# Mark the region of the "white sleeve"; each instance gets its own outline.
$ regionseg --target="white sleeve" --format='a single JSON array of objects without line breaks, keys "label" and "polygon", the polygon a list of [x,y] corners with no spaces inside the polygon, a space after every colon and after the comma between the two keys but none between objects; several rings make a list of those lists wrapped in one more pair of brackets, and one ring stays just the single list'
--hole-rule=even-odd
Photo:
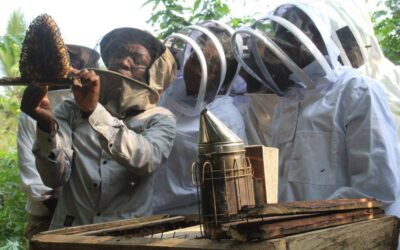
[{"label": "white sleeve", "polygon": [[18,119],[17,147],[18,153],[18,158],[19,174],[21,179],[22,185],[22,189],[28,198],[32,200],[38,201],[42,201],[48,198],[50,196],[44,194],[52,190],[45,186],[42,181],[40,176],[37,170],[35,162],[35,157],[32,152],[34,141],[36,137],[36,121],[35,121],[27,115],[25,113],[21,113]]},{"label": "white sleeve", "polygon": [[54,111],[54,116],[58,126],[56,133],[52,135],[43,131],[39,128],[36,129],[37,138],[32,151],[36,157],[36,165],[39,173],[45,185],[52,188],[56,188],[61,186],[69,180],[73,156],[72,143],[72,134],[69,122],[69,115],[74,111],[64,102],[59,104]]}]

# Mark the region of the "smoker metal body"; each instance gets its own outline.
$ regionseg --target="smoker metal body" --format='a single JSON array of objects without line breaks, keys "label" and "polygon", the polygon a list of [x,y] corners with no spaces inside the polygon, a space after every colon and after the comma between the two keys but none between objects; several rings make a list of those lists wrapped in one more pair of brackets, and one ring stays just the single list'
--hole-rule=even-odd
[{"label": "smoker metal body", "polygon": [[200,122],[199,145],[199,155],[197,163],[197,177],[200,188],[201,220],[203,224],[205,237],[214,239],[223,238],[224,234],[220,228],[221,224],[235,220],[235,216],[242,207],[255,204],[253,185],[253,175],[250,161],[246,158],[244,144],[237,136],[211,113],[204,110],[201,115]]}]

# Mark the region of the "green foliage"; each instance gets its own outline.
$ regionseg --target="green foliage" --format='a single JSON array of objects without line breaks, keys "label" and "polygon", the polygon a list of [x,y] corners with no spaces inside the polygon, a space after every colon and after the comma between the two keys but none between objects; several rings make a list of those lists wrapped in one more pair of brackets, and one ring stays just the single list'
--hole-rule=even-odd
[{"label": "green foliage", "polygon": [[255,21],[254,17],[248,16],[244,16],[242,17],[235,17],[230,19],[230,22],[229,22],[232,27],[236,29],[237,28],[245,25],[249,25],[253,24],[256,20]]},{"label": "green foliage", "polygon": [[4,75],[12,77],[19,76],[19,61],[22,42],[24,38],[26,29],[26,23],[23,14],[20,10],[15,10],[11,15],[8,22],[6,35],[0,37],[0,61],[2,65],[2,70]]},{"label": "green foliage", "polygon": [[2,121],[0,128],[0,137],[2,141],[0,144],[0,151],[15,151],[16,147],[16,140],[18,124],[18,120],[17,118],[20,111],[20,99],[17,95],[7,96],[0,96],[0,121]]},{"label": "green foliage", "polygon": [[[4,36],[0,36],[0,62],[4,74],[10,77],[19,76],[19,64],[20,52],[25,34],[27,26],[25,22],[23,13],[17,9],[11,15],[9,19],[6,32]],[[0,144],[0,151],[11,151],[16,149],[17,119],[19,111],[19,105],[24,87],[6,87],[4,95],[0,95],[0,119],[3,123],[0,127],[0,136],[4,142]]]},{"label": "green foliage", "polygon": [[192,11],[193,15],[189,19],[191,23],[195,23],[200,21],[211,20],[218,20],[224,17],[229,14],[230,14],[230,9],[227,4],[223,2],[220,0],[196,0],[195,4],[192,9]]},{"label": "green foliage", "polygon": [[[19,108],[23,87],[6,87],[3,95],[0,95],[0,119],[1,123],[0,130],[0,137],[2,141],[0,144],[0,250],[4,250],[25,249],[27,244],[23,233],[27,218],[27,214],[25,210],[26,199],[20,187],[20,180],[18,174],[16,146],[16,139],[17,133]],[[3,75],[12,77],[19,76],[19,64],[20,52],[26,29],[26,26],[22,11],[14,11],[11,15],[8,22],[7,31],[4,36],[0,36],[0,64]]]},{"label": "green foliage", "polygon": [[23,235],[25,224],[27,220],[27,214],[24,208],[25,206],[26,199],[24,195],[21,191],[17,163],[17,156],[16,152],[8,152],[0,151],[0,245],[1,249],[16,249],[25,248],[26,244],[26,241]]},{"label": "green foliage", "polygon": [[245,24],[253,23],[254,19],[248,16],[242,18],[236,17],[234,18],[230,17],[230,9],[227,3],[222,0],[195,0],[192,6],[188,6],[187,1],[183,0],[149,0],[144,3],[144,5],[153,4],[153,12],[151,16],[147,21],[150,24],[154,26],[159,26],[159,37],[163,39],[169,35],[182,29],[183,27],[203,21],[210,20],[215,20],[226,19],[228,24],[232,25],[235,28]]},{"label": "green foliage", "polygon": [[[14,11],[9,18],[6,34],[0,38],[0,63],[2,64],[3,72],[7,76],[19,76],[19,62],[20,52],[26,29],[26,26],[22,12],[18,11]],[[0,128],[0,136],[5,143],[0,144],[0,151],[15,151],[16,145],[17,123],[17,118],[19,111],[19,103],[22,95],[23,87],[6,87],[4,95],[0,95],[0,120],[2,121],[2,125]]]},{"label": "green foliage", "polygon": [[174,0],[149,0],[143,5],[153,4],[153,12],[150,18],[146,21],[152,25],[159,24],[159,37],[164,38],[175,31],[181,29],[181,28],[190,24],[189,19],[184,17],[184,13],[188,13],[191,9],[187,7],[183,7],[183,0],[178,1]]},{"label": "green foliage", "polygon": [[[374,30],[383,51],[386,57],[396,64],[400,64],[400,5],[398,0],[385,0],[384,4],[386,8],[382,10],[379,10],[373,13],[372,18],[374,25]],[[380,5],[383,3],[381,1]]]}]

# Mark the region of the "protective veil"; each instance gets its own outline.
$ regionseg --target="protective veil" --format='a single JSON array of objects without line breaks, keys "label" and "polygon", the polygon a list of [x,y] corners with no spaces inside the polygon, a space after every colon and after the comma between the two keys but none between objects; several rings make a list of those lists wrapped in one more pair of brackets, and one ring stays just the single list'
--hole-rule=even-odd
[{"label": "protective veil", "polygon": [[340,58],[343,65],[355,68],[364,74],[376,80],[384,89],[397,126],[397,135],[400,140],[400,66],[396,66],[385,57],[374,34],[374,30],[367,11],[362,2],[352,0],[343,2],[344,1],[324,1],[328,7],[332,31],[332,37],[340,52]]},{"label": "protective veil", "polygon": [[[249,145],[260,145],[271,146],[271,124],[274,110],[279,99],[279,96],[275,94],[266,87],[260,82],[249,74],[242,70],[238,76],[234,80],[230,93],[234,101],[234,104],[238,109],[242,115],[245,126],[246,134]],[[248,35],[240,34],[243,39],[240,39],[241,44],[237,45],[238,38],[235,42],[233,40],[234,47],[242,47],[242,50],[236,50],[237,56],[243,56],[248,62],[252,61],[251,63],[255,64],[254,58],[250,58],[248,48],[251,47],[246,44],[252,41],[248,39]]]},{"label": "protective veil", "polygon": [[207,108],[241,138],[245,140],[245,131],[243,121],[239,112],[233,104],[232,99],[228,94],[231,82],[238,70],[237,62],[232,63],[233,56],[230,47],[230,35],[234,31],[229,31],[224,24],[216,22],[208,22],[187,27],[180,32],[172,35],[165,40],[174,55],[178,65],[177,80],[164,92],[158,104],[172,111],[176,117],[177,123],[177,131],[173,149],[167,161],[156,174],[155,198],[153,204],[153,213],[182,214],[198,214],[198,205],[197,188],[192,181],[192,165],[197,156],[199,122],[200,112],[203,108]]},{"label": "protective veil", "polygon": [[388,104],[382,89],[372,80],[363,76],[351,68],[341,67],[338,62],[339,51],[331,39],[330,22],[323,8],[316,2],[306,2],[296,1],[281,6],[275,10],[274,14],[258,21],[250,28],[244,28],[237,33],[248,35],[251,40],[249,44],[250,57],[254,58],[255,63],[251,64],[244,56],[237,56],[243,67],[253,76],[281,97],[274,113],[272,124],[272,145],[279,148],[280,159],[279,184],[279,202],[302,200],[367,197],[373,197],[385,202],[388,214],[400,214],[392,205],[399,195],[399,172],[398,164],[400,154],[395,134],[396,130]]},{"label": "protective veil", "polygon": [[154,107],[159,99],[159,96],[156,90],[141,82],[125,76],[116,72],[106,70],[94,69],[95,73],[99,76],[102,84],[99,101],[112,115],[120,119],[124,119],[128,117],[139,113]]},{"label": "protective veil", "polygon": [[176,63],[170,51],[155,37],[149,33],[139,29],[126,27],[127,28],[118,28],[111,31],[104,36],[100,43],[101,56],[107,68],[111,57],[121,47],[123,47],[130,43],[133,44],[138,44],[146,48],[150,55],[151,59],[150,66],[146,73],[146,83],[160,94],[172,83],[176,75]]}]

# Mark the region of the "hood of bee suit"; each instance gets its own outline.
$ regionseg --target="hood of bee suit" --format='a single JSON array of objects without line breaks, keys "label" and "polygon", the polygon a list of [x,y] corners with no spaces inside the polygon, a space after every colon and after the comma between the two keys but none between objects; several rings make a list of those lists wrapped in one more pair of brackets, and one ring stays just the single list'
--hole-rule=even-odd
[{"label": "hood of bee suit", "polygon": [[[286,1],[264,18],[258,20],[250,27],[244,27],[238,30],[234,35],[239,34],[245,38],[249,54],[244,53],[241,56],[237,51],[235,43],[233,43],[235,55],[245,70],[254,78],[265,85],[269,89],[282,96],[294,86],[298,87],[307,88],[315,85],[315,79],[324,76],[332,82],[337,78],[335,71],[340,65],[338,61],[339,51],[331,38],[329,18],[317,1]],[[312,70],[307,66],[313,64]]]},{"label": "hood of bee suit", "polygon": [[343,64],[344,65],[359,69],[363,73],[373,78],[378,78],[379,76],[380,67],[385,58],[374,33],[373,26],[365,4],[361,2],[352,0],[346,1],[331,0],[333,1],[325,1],[329,12],[331,22],[332,36],[333,39],[340,51],[340,57]]},{"label": "hood of bee suit", "polygon": [[115,29],[105,35],[101,41],[100,44],[101,55],[104,62],[107,65],[114,47],[126,43],[136,43],[145,47],[149,52],[152,60],[148,72],[148,85],[160,94],[176,79],[176,64],[174,58],[170,52],[162,42],[148,32],[133,28],[125,27],[127,28],[121,28]]},{"label": "hood of bee suit", "polygon": [[[232,51],[231,42],[232,36],[235,31],[232,27],[222,22],[215,20],[209,20],[199,23],[198,25],[206,28],[212,32],[217,38],[221,45],[223,49],[226,63],[226,73],[218,94],[219,95],[229,95],[233,84],[236,79],[241,79],[238,75],[240,69],[240,65],[234,56]],[[241,46],[242,42],[241,37],[236,37],[238,46]]]},{"label": "hood of bee suit", "polygon": [[327,51],[327,55],[326,59],[331,66],[332,70],[336,68],[340,65],[338,61],[339,51],[336,45],[332,39],[331,36],[332,33],[330,23],[329,13],[321,2],[315,1],[307,1],[300,0],[296,1],[288,1],[280,5],[290,4],[297,7],[303,11],[313,22],[321,35]]},{"label": "hood of bee suit", "polygon": [[131,116],[135,116],[135,115],[151,108],[155,107],[159,97],[159,95],[157,91],[148,85],[141,82],[125,76],[116,72],[98,69],[93,69],[100,78],[101,84],[99,102],[114,116],[120,119],[124,119]]},{"label": "hood of bee suit", "polygon": [[175,58],[179,63],[177,78],[171,86],[166,91],[159,103],[161,106],[165,105],[171,108],[173,107],[188,115],[198,115],[203,108],[214,100],[225,80],[227,68],[225,54],[223,47],[217,36],[209,29],[200,25],[192,25],[183,28],[178,32],[172,34],[166,38],[164,42],[174,53]]},{"label": "hood of bee suit", "polygon": [[176,78],[177,72],[177,66],[174,58],[172,54],[169,49],[165,49],[165,51],[161,54],[159,58],[155,60],[149,70],[149,85],[157,91],[161,95],[163,91],[169,87]]},{"label": "hood of bee suit", "polygon": [[325,3],[329,7],[332,30],[332,36],[340,51],[340,57],[343,64],[347,66],[355,68],[363,74],[377,80],[378,84],[384,86],[385,94],[397,125],[398,136],[400,136],[400,66],[396,66],[385,57],[374,33],[373,26],[365,4],[355,0],[342,1],[338,0],[326,0]]}]

